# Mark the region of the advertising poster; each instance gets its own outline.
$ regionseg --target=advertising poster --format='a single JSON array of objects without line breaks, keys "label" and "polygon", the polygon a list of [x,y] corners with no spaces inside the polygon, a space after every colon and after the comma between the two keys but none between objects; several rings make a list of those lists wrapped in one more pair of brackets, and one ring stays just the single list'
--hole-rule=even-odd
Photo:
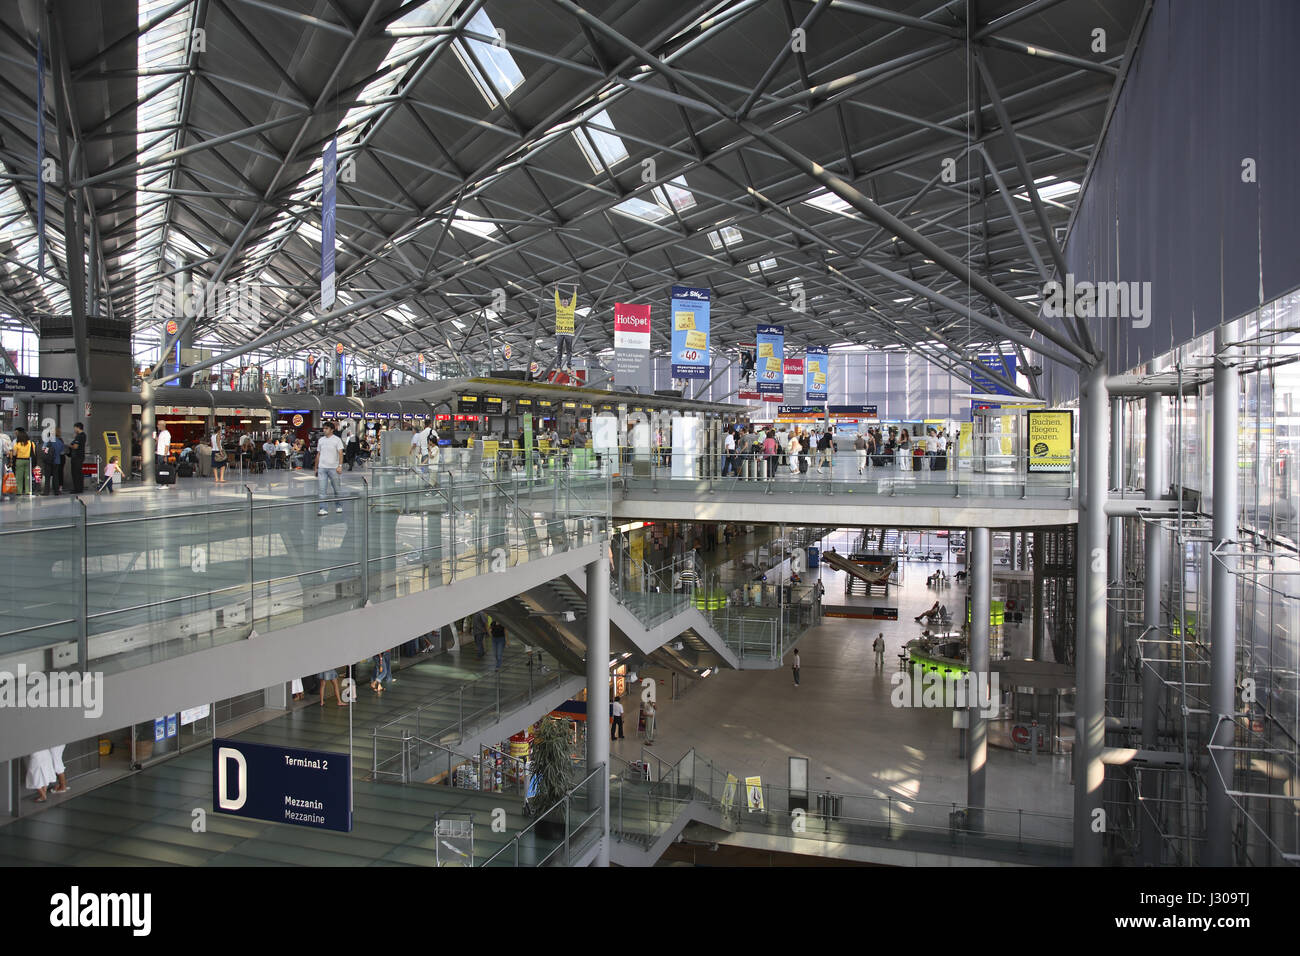
[{"label": "advertising poster", "polygon": [[823,347],[811,347],[806,350],[806,401],[812,404],[825,404],[828,400],[828,384],[829,362],[828,350]]},{"label": "advertising poster", "polygon": [[1028,472],[1069,472],[1072,468],[1073,434],[1073,412],[1069,410],[1032,410],[1027,412],[1028,424]]},{"label": "advertising poster", "polygon": [[750,776],[745,778],[745,784],[747,800],[747,812],[753,812],[765,812],[764,798],[761,777],[757,776]]},{"label": "advertising poster", "polygon": [[805,362],[804,358],[785,358],[784,363],[784,403],[788,405],[802,405],[804,400],[804,382]]},{"label": "advertising poster", "polygon": [[615,382],[619,387],[640,387],[649,388],[651,384],[651,365],[650,358],[651,336],[650,332],[651,308],[649,304],[641,305],[615,303],[614,314]]},{"label": "advertising poster", "polygon": [[707,378],[710,370],[709,336],[710,326],[710,289],[673,286],[671,292],[670,311],[672,318],[672,355],[671,376],[678,379]]},{"label": "advertising poster", "polygon": [[755,376],[758,386],[758,390],[765,400],[781,401],[783,394],[784,354],[784,327],[776,325],[759,325],[757,329],[756,346]]}]

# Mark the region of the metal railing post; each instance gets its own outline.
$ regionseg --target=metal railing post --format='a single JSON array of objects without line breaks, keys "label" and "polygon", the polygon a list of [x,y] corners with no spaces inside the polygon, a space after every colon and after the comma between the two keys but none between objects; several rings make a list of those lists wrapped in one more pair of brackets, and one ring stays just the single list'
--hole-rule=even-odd
[{"label": "metal railing post", "polygon": [[566,794],[564,801],[565,835],[564,840],[564,853],[565,865],[568,866],[570,862],[571,810],[571,796]]},{"label": "metal railing post", "polygon": [[255,580],[254,547],[253,500],[253,493],[251,488],[245,484],[247,512],[247,523],[249,554],[248,564],[249,576],[249,630],[250,636],[255,629]]},{"label": "metal railing post", "polygon": [[361,583],[360,607],[365,607],[369,601],[370,595],[370,564],[369,549],[370,545],[369,524],[369,492],[367,479],[362,475],[363,492],[360,500],[361,508]]},{"label": "metal railing post", "polygon": [[87,508],[85,502],[79,497],[73,498],[79,506],[79,523],[81,560],[77,563],[80,577],[78,627],[78,663],[83,671],[89,671],[88,646],[88,556],[87,525]]}]

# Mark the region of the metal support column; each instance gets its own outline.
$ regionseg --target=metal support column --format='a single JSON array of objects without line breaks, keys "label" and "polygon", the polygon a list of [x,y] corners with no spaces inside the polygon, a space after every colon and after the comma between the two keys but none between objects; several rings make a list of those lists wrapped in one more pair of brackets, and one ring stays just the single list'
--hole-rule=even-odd
[{"label": "metal support column", "polygon": [[[589,771],[600,765],[609,768],[610,756],[609,723],[608,719],[610,638],[609,629],[610,570],[607,555],[603,554],[586,566],[587,622],[587,766]],[[609,776],[607,772],[599,788],[590,792],[593,803],[600,800],[602,839],[594,865],[609,867]],[[596,540],[607,540],[608,529],[601,529]]]},{"label": "metal support column", "polygon": [[1232,864],[1232,803],[1227,791],[1232,789],[1234,760],[1232,748],[1235,736],[1236,620],[1236,557],[1230,553],[1237,549],[1239,377],[1234,365],[1235,351],[1228,346],[1224,327],[1215,330],[1212,456],[1213,470],[1211,593],[1210,597],[1211,631],[1210,718],[1215,722],[1211,743],[1225,749],[1212,750],[1213,770],[1206,775],[1208,789],[1207,804],[1205,866],[1227,866]]},{"label": "metal support column", "polygon": [[992,555],[990,529],[983,527],[970,528],[971,619],[969,649],[969,679],[967,691],[969,706],[967,805],[971,831],[983,831],[983,810],[986,804],[987,724],[977,687],[989,687],[990,661],[990,623]]},{"label": "metal support column", "polygon": [[1076,735],[1074,747],[1074,807],[1073,836],[1075,865],[1100,866],[1103,862],[1106,825],[1102,804],[1104,769],[1101,759],[1105,732],[1105,682],[1107,610],[1106,600],[1108,523],[1105,511],[1109,473],[1108,452],[1109,413],[1105,363],[1101,361],[1081,374],[1081,408],[1080,441],[1082,457],[1079,561],[1083,586],[1080,598],[1080,614],[1076,628]]},{"label": "metal support column", "polygon": [[[151,485],[156,477],[155,458],[155,431],[156,427],[154,386],[149,376],[144,376],[141,387],[141,436],[142,476],[146,485]],[[126,470],[129,475],[129,463]],[[127,453],[129,457],[129,443]]]},{"label": "metal support column", "polygon": [[[1144,581],[1144,635],[1149,641],[1158,638],[1163,621],[1161,610],[1162,589],[1166,577],[1164,533],[1159,522],[1151,521],[1145,526]],[[1167,483],[1165,451],[1166,445],[1165,399],[1163,395],[1151,394],[1146,397],[1145,442],[1145,498],[1153,501],[1162,495]],[[1159,773],[1149,770],[1141,773],[1140,799],[1146,804],[1139,806],[1141,858],[1145,865],[1154,866],[1160,863],[1160,830],[1158,824]],[[1161,675],[1158,664],[1150,661],[1143,666],[1141,676],[1141,742],[1143,750],[1154,751],[1159,748],[1157,738],[1160,704]],[[1161,657],[1160,652],[1149,656]]]},{"label": "metal support column", "polygon": [[[1123,421],[1124,399],[1118,398],[1110,400],[1110,489],[1122,493],[1125,484],[1124,473]],[[1107,673],[1113,676],[1118,684],[1125,656],[1123,644],[1122,609],[1124,603],[1122,599],[1113,605],[1108,616]],[[1108,585],[1122,590],[1124,582],[1123,559],[1123,517],[1111,517],[1109,521],[1109,548],[1107,570]]]}]

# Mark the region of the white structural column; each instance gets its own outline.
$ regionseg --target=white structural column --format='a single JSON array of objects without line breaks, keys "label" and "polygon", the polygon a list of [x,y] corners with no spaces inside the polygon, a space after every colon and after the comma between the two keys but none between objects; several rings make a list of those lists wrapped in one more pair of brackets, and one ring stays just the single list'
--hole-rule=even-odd
[{"label": "white structural column", "polygon": [[[1143,657],[1162,658],[1159,642],[1162,632],[1161,598],[1166,572],[1164,531],[1158,521],[1150,521],[1145,526],[1144,580]],[[1165,396],[1151,393],[1145,400],[1145,497],[1149,500],[1160,499],[1167,486]],[[1159,780],[1157,770],[1141,771],[1140,803],[1139,807],[1141,859],[1146,866],[1158,865],[1160,860],[1158,815]],[[1157,750],[1162,679],[1159,663],[1145,661],[1141,675],[1141,741],[1144,751]]]},{"label": "white structural column", "polygon": [[1102,802],[1104,771],[1102,759],[1105,736],[1105,676],[1107,629],[1108,520],[1105,511],[1108,484],[1109,416],[1105,361],[1100,357],[1096,365],[1081,374],[1081,403],[1080,444],[1082,453],[1079,563],[1081,567],[1080,613],[1076,630],[1076,701],[1074,761],[1074,864],[1099,867],[1103,862],[1106,825]]},{"label": "white structural column", "polygon": [[1202,862],[1210,866],[1232,865],[1232,803],[1227,791],[1231,789],[1234,761],[1231,749],[1235,739],[1236,625],[1236,570],[1237,562],[1239,377],[1233,362],[1236,351],[1228,346],[1223,325],[1215,331],[1214,387],[1212,428],[1213,474],[1211,588],[1211,641],[1210,714],[1214,730],[1211,743],[1222,749],[1212,750],[1212,766],[1208,774],[1206,856]]},{"label": "white structural column", "polygon": [[[603,555],[586,566],[587,624],[587,764],[589,772],[600,764],[606,771],[598,789],[592,791],[592,799],[599,802],[601,813],[601,846],[594,865],[609,866],[609,777],[610,747],[608,714],[610,637],[609,630],[610,571],[608,557]],[[601,540],[607,536],[608,529],[602,529]]]},{"label": "white structural column", "polygon": [[[156,422],[154,385],[147,374],[141,384],[141,453],[142,477],[146,486],[153,484],[156,474],[155,453],[155,438]],[[126,440],[124,444],[124,471],[128,477],[131,471],[130,462],[130,436],[123,436]]]},{"label": "white structural column", "polygon": [[991,569],[992,564],[991,537],[989,528],[977,527],[970,530],[971,620],[969,649],[968,718],[968,783],[967,802],[970,829],[975,832],[983,831],[983,810],[986,804],[987,738],[987,724],[977,687],[989,687],[990,649]]}]

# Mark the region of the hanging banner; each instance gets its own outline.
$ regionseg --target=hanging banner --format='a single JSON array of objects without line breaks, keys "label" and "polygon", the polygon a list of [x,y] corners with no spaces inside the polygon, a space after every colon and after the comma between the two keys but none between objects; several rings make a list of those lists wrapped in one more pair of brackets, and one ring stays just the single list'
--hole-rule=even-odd
[{"label": "hanging banner", "polygon": [[792,405],[801,405],[804,401],[805,362],[803,358],[784,358],[784,378],[783,387],[784,403]]},{"label": "hanging banner", "polygon": [[978,356],[972,367],[972,379],[977,391],[984,391],[999,395],[1012,395],[1012,391],[982,373],[990,370],[1014,383],[1016,374],[1016,355],[1006,355],[990,354]]},{"label": "hanging banner", "polygon": [[650,350],[651,346],[650,321],[651,308],[649,304],[642,305],[614,303],[614,315],[615,383],[620,387],[651,387]]},{"label": "hanging banner", "polygon": [[805,400],[811,404],[825,404],[828,400],[828,383],[829,361],[828,350],[823,347],[809,347],[806,351],[806,393]]},{"label": "hanging banner", "polygon": [[335,302],[335,227],[337,138],[332,138],[325,151],[322,168],[321,258],[321,307],[328,310]]},{"label": "hanging banner", "polygon": [[673,318],[671,376],[678,379],[707,378],[710,370],[709,336],[710,326],[710,289],[672,286],[670,310]]},{"label": "hanging banner", "polygon": [[756,344],[756,378],[759,393],[767,400],[779,401],[783,398],[784,327],[776,325],[759,325],[757,329]]},{"label": "hanging banner", "polygon": [[1027,414],[1028,440],[1028,472],[1068,472],[1072,470],[1073,432],[1073,412],[1069,410],[1029,410]]},{"label": "hanging banner", "polygon": [[554,292],[555,314],[555,324],[557,347],[557,356],[556,365],[559,370],[567,368],[572,364],[575,329],[575,315],[578,295],[576,285],[570,300],[566,303],[561,298],[558,285]]},{"label": "hanging banner", "polygon": [[555,330],[557,335],[575,335],[575,316],[577,300],[577,292],[576,287],[569,302],[562,302],[558,286],[554,293],[556,316],[556,323]]},{"label": "hanging banner", "polygon": [[37,208],[38,272],[43,278],[45,273],[45,169],[44,165],[45,157],[44,130],[45,115],[44,92],[44,64],[42,38],[38,32],[36,56],[36,136]]}]

